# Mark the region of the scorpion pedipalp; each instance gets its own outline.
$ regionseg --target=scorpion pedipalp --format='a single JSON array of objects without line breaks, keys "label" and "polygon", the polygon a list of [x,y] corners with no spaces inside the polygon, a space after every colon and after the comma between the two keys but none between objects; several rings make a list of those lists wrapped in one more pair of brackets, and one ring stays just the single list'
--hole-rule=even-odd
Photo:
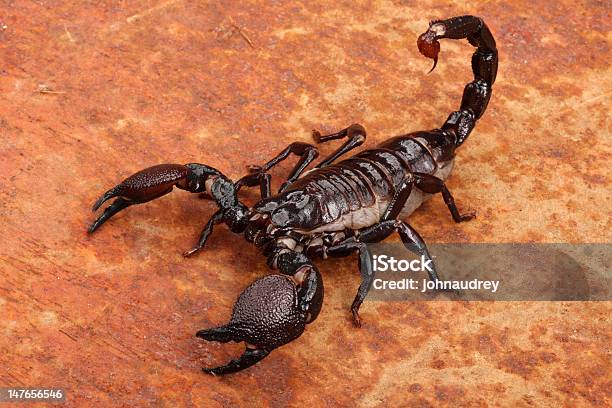
[{"label": "scorpion pedipalp", "polygon": [[202,231],[197,245],[184,253],[187,258],[202,249],[211,233],[215,224],[223,221],[227,224],[232,232],[239,233],[245,231],[248,214],[247,207],[238,200],[237,195],[239,188],[218,170],[212,167],[197,163],[182,164],[161,164],[144,169],[130,176],[120,183],[103,194],[94,204],[92,210],[97,211],[103,203],[112,198],[117,197],[88,228],[88,233],[92,233],[118,212],[132,205],[146,203],[170,193],[174,187],[193,193],[204,194],[218,205],[219,209],[209,220]]},{"label": "scorpion pedipalp", "polygon": [[176,184],[180,182],[186,178],[188,171],[185,165],[171,164],[163,164],[150,167],[142,170],[127,178],[117,185],[104,193],[95,203],[92,208],[92,211],[96,211],[107,201],[113,198],[118,197],[115,201],[105,209],[103,213],[89,226],[88,233],[92,233],[96,230],[110,218],[120,211],[132,205],[147,202],[164,195],[170,192]]},{"label": "scorpion pedipalp", "polygon": [[300,336],[305,331],[305,326],[316,318],[321,307],[323,295],[323,286],[320,274],[304,255],[296,253],[290,253],[281,261],[285,267],[284,272],[290,270],[294,273],[268,275],[255,281],[240,294],[234,306],[231,319],[227,325],[198,331],[196,336],[205,340],[225,343],[230,341],[247,343],[246,350],[241,356],[225,365],[211,368],[203,368],[203,372],[215,375],[233,373],[249,367],[267,356],[272,350],[290,342]]}]

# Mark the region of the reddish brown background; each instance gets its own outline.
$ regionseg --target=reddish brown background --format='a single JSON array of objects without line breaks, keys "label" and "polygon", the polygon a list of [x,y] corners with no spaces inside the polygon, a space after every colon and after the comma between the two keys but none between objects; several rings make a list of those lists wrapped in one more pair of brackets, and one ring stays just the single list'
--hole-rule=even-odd
[{"label": "reddish brown background", "polygon": [[[213,206],[183,192],[123,212],[90,238],[85,233],[93,201],[105,190],[136,170],[156,163],[201,161],[224,170],[231,178],[242,175],[247,164],[262,162],[294,140],[310,141],[310,128],[332,131],[358,121],[368,129],[368,146],[399,133],[437,127],[458,104],[464,84],[470,80],[469,60],[472,50],[466,43],[444,41],[439,67],[429,76],[430,62],[419,56],[414,42],[429,20],[472,12],[485,18],[500,48],[500,70],[490,107],[461,152],[449,184],[461,208],[478,210],[476,221],[454,225],[439,196],[419,209],[410,221],[429,242],[610,242],[610,229],[610,2],[601,1],[476,1],[468,2],[392,1],[370,2],[196,2],[177,0],[78,2],[1,0],[0,5],[0,319],[0,385],[65,387],[69,406],[225,406],[309,404],[317,406],[601,406],[610,405],[610,303],[366,303],[361,311],[366,325],[359,331],[350,324],[348,309],[359,280],[354,258],[320,263],[327,289],[323,312],[303,336],[244,373],[224,378],[204,376],[199,367],[226,361],[242,347],[209,345],[192,337],[198,329],[226,322],[236,295],[250,282],[269,271],[255,249],[220,227],[203,254],[187,261],[179,254],[193,244]],[[289,163],[275,174],[287,174]]]}]

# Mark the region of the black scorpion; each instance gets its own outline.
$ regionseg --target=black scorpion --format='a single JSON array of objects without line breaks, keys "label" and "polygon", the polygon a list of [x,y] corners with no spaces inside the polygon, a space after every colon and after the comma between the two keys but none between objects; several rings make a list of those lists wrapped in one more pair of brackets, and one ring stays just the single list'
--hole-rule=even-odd
[{"label": "black scorpion", "polygon": [[[107,200],[117,197],[88,229],[91,234],[111,217],[126,207],[156,199],[170,192],[174,186],[193,193],[202,193],[213,200],[219,208],[203,229],[198,244],[184,255],[189,256],[202,249],[216,224],[225,223],[233,233],[241,233],[267,256],[269,266],[281,272],[256,280],[239,295],[230,322],[224,326],[200,331],[195,335],[209,341],[247,343],[243,355],[224,366],[202,369],[208,374],[226,374],[244,369],[263,359],[274,349],[296,339],[319,314],[323,298],[323,280],[311,257],[341,257],[357,252],[362,280],[351,307],[354,324],[361,326],[358,310],[373,282],[372,264],[366,244],[381,241],[397,230],[406,249],[431,260],[430,255],[422,238],[403,218],[413,212],[430,194],[441,193],[455,222],[470,220],[475,214],[460,214],[444,181],[451,171],[456,148],[463,144],[488,105],[496,75],[498,59],[495,41],[482,19],[474,16],[462,16],[431,22],[427,31],[418,38],[417,44],[421,54],[433,59],[435,68],[440,47],[438,39],[466,39],[477,49],[472,57],[473,81],[466,85],[459,110],[451,113],[441,128],[398,136],[339,162],[338,158],[365,142],[366,132],[362,125],[354,124],[336,134],[322,135],[316,131],[312,133],[317,143],[346,138],[345,143],[311,170],[304,171],[318,155],[317,147],[308,143],[294,142],[262,167],[251,166],[249,174],[234,183],[217,169],[201,164],[163,164],[140,171],[105,193],[93,206],[94,212]],[[291,154],[299,156],[299,160],[277,194],[272,194],[269,170]],[[241,187],[260,187],[262,199],[250,209],[237,198]],[[432,280],[439,279],[434,268],[429,274]]]}]

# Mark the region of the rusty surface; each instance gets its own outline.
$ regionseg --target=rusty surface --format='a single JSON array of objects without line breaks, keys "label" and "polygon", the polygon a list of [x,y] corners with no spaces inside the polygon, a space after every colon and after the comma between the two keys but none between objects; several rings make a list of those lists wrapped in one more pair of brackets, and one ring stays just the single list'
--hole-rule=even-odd
[{"label": "rusty surface", "polygon": [[[0,323],[0,385],[65,387],[69,406],[227,406],[307,404],[318,406],[609,406],[612,389],[610,373],[610,303],[366,303],[361,312],[366,324],[359,331],[350,324],[348,309],[359,281],[355,258],[320,262],[327,289],[322,313],[303,336],[244,373],[221,379],[202,375],[199,367],[227,360],[242,350],[238,345],[224,347],[203,343],[192,336],[198,329],[226,322],[237,294],[252,280],[268,272],[262,257],[244,241],[220,227],[203,254],[184,260],[180,253],[191,246],[213,208],[210,203],[181,192],[123,212],[90,238],[85,233],[90,206],[100,193],[133,172],[155,163],[200,161],[224,170],[232,178],[243,174],[247,164],[259,163],[295,140],[309,141],[312,127],[331,132],[357,121],[368,129],[368,146],[399,133],[436,127],[457,107],[464,84],[470,80],[469,44],[444,41],[437,71],[426,76],[431,62],[419,56],[414,41],[432,19],[467,13],[483,16],[496,37],[500,52],[500,70],[490,107],[461,151],[449,185],[461,207],[478,210],[476,221],[454,225],[440,197],[425,204],[410,220],[428,242],[610,242],[610,201],[610,2],[544,1],[394,2],[195,2],[176,0],[116,2],[0,1]],[[287,164],[275,174],[286,175]]]}]

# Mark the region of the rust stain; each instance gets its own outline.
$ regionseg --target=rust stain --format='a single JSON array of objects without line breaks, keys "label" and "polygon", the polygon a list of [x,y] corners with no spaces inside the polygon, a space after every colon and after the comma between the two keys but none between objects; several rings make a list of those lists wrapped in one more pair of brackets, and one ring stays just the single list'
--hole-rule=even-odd
[{"label": "rust stain", "polygon": [[[63,386],[68,392],[68,406],[323,406],[610,406],[610,303],[365,303],[362,309],[363,329],[351,326],[348,309],[358,283],[356,259],[329,260],[320,264],[327,288],[323,311],[303,336],[246,372],[227,378],[204,377],[199,368],[237,355],[241,347],[205,344],[192,337],[197,330],[227,321],[236,296],[249,282],[269,272],[257,250],[220,228],[203,254],[187,261],[179,255],[192,244],[213,208],[209,202],[179,193],[120,214],[91,238],[85,235],[90,206],[99,193],[127,175],[154,163],[203,161],[237,178],[248,164],[258,164],[294,140],[309,141],[311,128],[332,131],[358,121],[368,129],[368,146],[403,132],[436,127],[458,106],[464,84],[469,80],[470,45],[444,41],[437,70],[426,76],[430,61],[420,57],[414,42],[429,20],[467,13],[482,15],[497,38],[501,67],[490,106],[461,152],[449,185],[461,209],[478,211],[475,221],[454,225],[441,199],[434,198],[415,213],[411,221],[428,242],[610,242],[609,160],[612,149],[609,114],[611,8],[608,2],[531,1],[419,2],[198,2],[157,0],[128,2],[120,8],[105,2],[0,2],[0,50],[0,158],[0,318],[0,385]],[[288,172],[288,164],[279,168],[277,176]]]}]

